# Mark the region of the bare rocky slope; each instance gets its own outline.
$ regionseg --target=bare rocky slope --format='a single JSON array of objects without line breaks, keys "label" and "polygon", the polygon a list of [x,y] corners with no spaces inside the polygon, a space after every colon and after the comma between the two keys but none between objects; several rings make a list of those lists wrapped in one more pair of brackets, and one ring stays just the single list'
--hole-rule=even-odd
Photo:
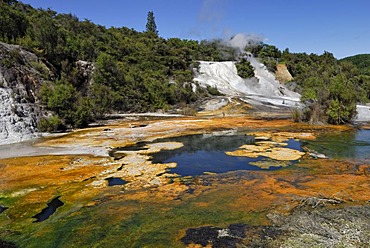
[{"label": "bare rocky slope", "polygon": [[286,65],[287,64],[283,64],[279,63],[278,65],[277,63],[276,73],[275,71],[275,76],[278,81],[282,83],[290,82],[293,78]]},{"label": "bare rocky slope", "polygon": [[0,43],[0,144],[6,144],[18,142],[30,139],[37,136],[37,123],[43,115],[39,102],[38,92],[41,84],[50,73],[50,69],[42,62],[38,58],[35,54],[22,50],[19,46]]},{"label": "bare rocky slope", "polygon": [[250,104],[257,105],[272,105],[282,107],[297,107],[301,106],[300,101],[300,95],[297,93],[289,90],[285,86],[275,79],[275,75],[269,72],[264,65],[251,55],[247,56],[249,61],[254,68],[255,77],[250,79],[244,79],[239,76],[234,62],[206,62],[204,61],[200,62],[200,66],[199,75],[194,79],[201,85],[215,87],[222,93],[228,96],[236,96],[241,97]]},{"label": "bare rocky slope", "polygon": [[[255,58],[250,53],[247,57],[249,61],[254,68],[255,77],[248,79],[244,79],[239,76],[234,62],[230,61],[224,62],[215,62],[201,61],[199,72],[195,80],[201,85],[214,87],[227,96],[239,97],[244,101],[259,108],[264,108],[273,109],[274,111],[292,108],[302,108],[303,105],[300,101],[300,94],[291,90],[276,79],[282,78],[281,74],[284,74],[284,80],[291,80],[292,78],[285,65],[280,65],[279,73],[278,77],[267,70],[265,65],[261,63]],[[357,115],[354,121],[357,122],[370,122],[370,104],[365,105],[357,105]]]}]

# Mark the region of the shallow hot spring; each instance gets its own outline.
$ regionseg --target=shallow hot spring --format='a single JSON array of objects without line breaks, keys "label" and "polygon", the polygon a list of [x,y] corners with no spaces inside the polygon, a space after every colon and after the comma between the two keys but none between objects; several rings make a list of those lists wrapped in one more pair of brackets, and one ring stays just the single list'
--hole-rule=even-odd
[{"label": "shallow hot spring", "polygon": [[[225,153],[240,149],[241,146],[246,145],[255,144],[258,140],[253,136],[243,134],[223,135],[201,134],[199,135],[192,135],[160,140],[160,142],[164,142],[168,141],[175,142],[180,142],[184,144],[182,148],[171,150],[163,150],[157,153],[153,154],[153,163],[168,163],[173,162],[177,163],[177,167],[170,169],[170,172],[178,174],[182,176],[194,176],[206,173],[224,173],[229,171],[244,170],[263,170],[260,166],[251,165],[256,162],[271,161],[272,164],[275,161],[269,160],[263,156],[259,156],[255,158],[243,156],[230,156]],[[284,147],[302,151],[301,144],[300,142],[292,139],[288,139]],[[267,169],[272,170],[280,169],[283,166],[272,166]],[[293,163],[296,161],[292,161],[289,163]]]}]

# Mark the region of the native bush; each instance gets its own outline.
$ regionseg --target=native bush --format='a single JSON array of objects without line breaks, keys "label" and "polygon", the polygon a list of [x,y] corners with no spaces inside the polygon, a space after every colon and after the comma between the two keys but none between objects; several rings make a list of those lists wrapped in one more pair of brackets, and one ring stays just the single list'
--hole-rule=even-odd
[{"label": "native bush", "polygon": [[64,126],[61,119],[60,119],[58,115],[54,115],[48,118],[43,118],[38,122],[37,127],[40,132],[55,132],[64,128]]},{"label": "native bush", "polygon": [[246,59],[244,58],[242,58],[239,62],[235,64],[236,68],[237,68],[237,72],[240,77],[246,79],[246,78],[250,78],[254,77],[254,69],[250,62]]}]

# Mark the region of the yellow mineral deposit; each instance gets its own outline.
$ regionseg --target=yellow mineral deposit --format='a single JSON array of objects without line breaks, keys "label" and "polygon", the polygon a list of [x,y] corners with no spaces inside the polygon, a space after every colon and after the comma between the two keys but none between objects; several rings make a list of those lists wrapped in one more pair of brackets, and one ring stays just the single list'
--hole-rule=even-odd
[{"label": "yellow mineral deposit", "polygon": [[278,147],[282,145],[287,145],[286,143],[282,143],[263,141],[265,142],[257,142],[256,145],[244,145],[240,147],[242,149],[225,153],[228,155],[233,156],[241,156],[245,157],[256,158],[261,156],[276,160],[283,161],[291,161],[300,159],[305,153],[300,151],[288,148],[282,147]]},{"label": "yellow mineral deposit", "polygon": [[271,149],[271,152],[266,152],[267,157],[271,158],[272,159],[283,161],[291,161],[300,159],[305,153],[300,151],[288,148],[279,147],[275,147]]},{"label": "yellow mineral deposit", "polygon": [[119,170],[115,169],[114,171],[106,171],[99,176],[99,177],[90,184],[95,187],[105,187],[107,183],[106,180],[111,177],[120,178],[128,182],[125,186],[125,189],[130,190],[162,185],[168,183],[170,177],[176,177],[178,175],[166,173],[168,169],[176,167],[176,163],[164,163],[154,164],[150,161],[151,157],[148,155],[151,154],[156,153],[162,150],[171,150],[180,148],[184,145],[179,142],[164,142],[160,143],[151,143],[144,146],[142,150],[130,151],[117,151],[117,153],[124,154],[124,157],[114,162],[123,167]]},{"label": "yellow mineral deposit", "polygon": [[270,169],[272,167],[286,167],[290,165],[290,163],[288,162],[283,161],[269,160],[261,160],[263,161],[251,162],[248,164],[256,166],[262,169]]},{"label": "yellow mineral deposit", "polygon": [[316,139],[316,137],[314,133],[306,132],[282,132],[280,131],[276,132],[270,131],[267,131],[263,132],[256,132],[248,133],[248,135],[254,135],[256,140],[271,140],[277,142],[283,142],[288,140],[289,139],[308,140],[312,140]]},{"label": "yellow mineral deposit", "polygon": [[151,154],[156,153],[162,150],[174,150],[183,147],[183,144],[179,142],[165,142],[161,143],[154,143],[146,145],[146,146],[144,147],[148,149],[140,152],[142,154]]}]

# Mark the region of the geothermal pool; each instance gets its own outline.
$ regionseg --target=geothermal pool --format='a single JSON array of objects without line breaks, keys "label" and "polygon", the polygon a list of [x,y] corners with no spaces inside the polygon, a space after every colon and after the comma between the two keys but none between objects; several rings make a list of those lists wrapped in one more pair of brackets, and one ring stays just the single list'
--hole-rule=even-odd
[{"label": "geothermal pool", "polygon": [[[239,149],[240,146],[244,145],[255,144],[256,140],[253,136],[242,134],[238,134],[234,135],[223,136],[201,135],[193,135],[175,138],[169,140],[183,143],[184,147],[174,150],[164,150],[153,155],[153,163],[165,163],[176,162],[177,166],[169,171],[184,176],[194,176],[201,175],[205,173],[223,173],[231,171],[244,170],[263,170],[260,167],[252,165],[251,163],[266,160],[266,157],[262,156],[258,156],[257,158],[228,156],[225,152],[230,152]],[[301,142],[290,139],[286,147],[302,151],[300,143]],[[273,170],[280,169],[281,165],[277,167],[271,167],[267,170]]]},{"label": "geothermal pool", "polygon": [[[84,155],[23,157],[0,160],[0,187],[0,244],[5,240],[21,247],[167,247],[183,247],[188,244],[202,244],[205,235],[215,243],[230,241],[248,245],[257,238],[257,242],[271,242],[263,239],[265,234],[274,235],[273,240],[285,242],[287,236],[293,239],[301,235],[283,228],[299,225],[296,230],[304,230],[303,237],[307,237],[306,222],[296,223],[297,217],[291,217],[293,225],[280,224],[279,220],[288,221],[294,210],[305,211],[301,204],[311,198],[344,200],[337,206],[344,209],[347,203],[367,206],[370,198],[368,173],[370,168],[368,163],[357,163],[356,159],[369,161],[370,147],[370,130],[325,133],[313,141],[300,141],[292,139],[277,142],[275,146],[300,151],[306,146],[326,155],[330,159],[313,159],[307,156],[299,160],[282,161],[291,165],[284,169],[280,166],[263,169],[253,163],[277,163],[273,159],[265,157],[231,156],[225,153],[240,150],[241,146],[258,145],[268,141],[266,137],[248,135],[244,132],[219,132],[184,136],[139,143],[135,146],[120,148],[131,152],[120,155],[134,154],[152,157],[149,169],[174,161],[178,166],[169,168],[167,176],[161,185],[147,185],[148,180],[157,180],[164,174],[154,174],[155,178],[144,178],[140,175],[126,178],[120,176],[127,165],[120,158],[94,157]],[[355,229],[367,230],[368,220],[367,209],[358,208],[356,215],[364,224],[349,220],[341,226],[335,221],[336,215],[330,215],[325,219],[336,226],[323,225],[324,235],[328,229],[343,230],[344,226],[356,223]],[[184,145],[179,148],[151,153],[152,145],[161,142],[177,142]],[[326,208],[315,209],[307,205],[308,213],[319,211],[326,218]],[[311,215],[297,212],[295,216],[311,219]],[[134,167],[140,167],[140,163],[134,163]],[[136,181],[135,188],[129,186]],[[356,231],[362,238],[364,233]],[[268,218],[278,215],[279,219]],[[100,180],[103,184],[94,184]]]},{"label": "geothermal pool", "polygon": [[370,130],[354,130],[356,131],[342,132],[339,133],[335,132],[319,136],[316,140],[304,142],[307,147],[314,150],[324,154],[331,158],[343,159],[366,160],[370,159]]}]

